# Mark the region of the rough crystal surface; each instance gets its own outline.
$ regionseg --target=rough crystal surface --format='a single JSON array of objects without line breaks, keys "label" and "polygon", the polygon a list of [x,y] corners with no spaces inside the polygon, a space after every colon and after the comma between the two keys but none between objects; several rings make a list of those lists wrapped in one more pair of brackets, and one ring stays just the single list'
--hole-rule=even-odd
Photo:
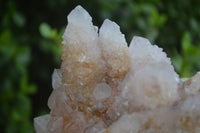
[{"label": "rough crystal surface", "polygon": [[114,85],[118,85],[112,80],[118,80],[115,82],[119,83],[118,82],[121,78],[123,79],[125,75],[129,70],[130,58],[128,49],[126,41],[124,35],[120,32],[120,28],[119,27],[116,23],[106,19],[103,23],[100,29],[99,36],[99,44],[102,50],[102,55],[106,63],[107,69],[107,75],[110,77],[111,81],[107,81],[111,84],[112,87],[112,81]]},{"label": "rough crystal surface", "polygon": [[200,95],[197,95],[189,97],[185,100],[181,101],[176,105],[163,107],[148,111],[142,111],[124,115],[117,121],[110,126],[105,133],[199,133],[200,125],[200,119],[199,121],[200,113],[200,105],[198,101],[200,100]]},{"label": "rough crystal surface", "polygon": [[111,87],[105,83],[99,83],[101,84],[97,84],[94,91],[93,90],[93,94],[96,100],[102,100],[109,97],[111,94]]},{"label": "rough crystal surface", "polygon": [[184,90],[186,94],[187,95],[200,93],[200,72],[198,72],[194,77],[187,79],[183,82],[184,88]]},{"label": "rough crystal surface", "polygon": [[142,67],[133,74],[132,73],[128,74],[124,81],[123,86],[125,87],[122,92],[123,96],[121,97],[127,98],[129,105],[129,109],[133,105],[133,109],[137,107],[149,108],[153,108],[167,105],[172,104],[178,100],[180,98],[178,92],[178,83],[175,76],[174,75],[174,71],[170,69],[170,67],[167,63],[163,62],[159,62],[159,63],[150,64]]},{"label": "rough crystal surface", "polygon": [[43,133],[47,133],[48,132],[47,127],[47,123],[48,125],[51,116],[48,114],[46,115],[45,115],[38,117],[34,118],[34,127],[36,131],[36,132]]},{"label": "rough crystal surface", "polygon": [[63,38],[63,46],[62,63],[60,69],[55,69],[52,76],[52,84],[53,90],[48,100],[48,107],[51,109],[50,114],[34,118],[34,126],[37,133],[200,133],[200,72],[190,78],[179,78],[165,52],[156,45],[151,45],[150,41],[145,38],[134,36],[128,48],[124,35],[121,32],[119,27],[116,23],[106,19],[101,26],[99,32],[97,27],[93,25],[91,16],[81,6],[77,6],[68,16],[68,23]]}]

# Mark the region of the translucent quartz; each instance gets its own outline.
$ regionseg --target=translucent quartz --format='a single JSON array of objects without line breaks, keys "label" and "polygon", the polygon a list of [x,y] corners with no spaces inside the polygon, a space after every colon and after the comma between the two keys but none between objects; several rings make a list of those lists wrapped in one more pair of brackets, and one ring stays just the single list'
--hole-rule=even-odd
[{"label": "translucent quartz", "polygon": [[96,28],[94,27],[92,23],[92,19],[89,15],[81,6],[77,6],[68,16],[68,24],[66,28],[65,32],[63,36],[63,51],[61,68],[63,72],[63,83],[68,92],[70,98],[75,101],[88,103],[88,101],[91,101],[92,95],[93,97],[92,92],[94,89],[97,83],[101,81],[103,77],[104,73],[104,62],[102,59],[101,54],[101,50],[98,45],[98,36]]},{"label": "translucent quartz", "polygon": [[128,48],[124,35],[121,32],[119,27],[116,23],[106,19],[103,23],[99,31],[97,27],[92,24],[92,19],[88,13],[81,6],[77,6],[68,16],[68,23],[63,38],[63,49],[61,69],[55,69],[52,76],[52,84],[53,90],[48,100],[48,107],[51,109],[50,114],[34,118],[34,126],[37,133],[200,133],[200,71],[193,78],[184,78],[180,79],[177,73],[175,72],[170,60],[162,49],[156,45],[152,45],[146,38],[134,36]]},{"label": "translucent quartz", "polygon": [[111,87],[105,83],[99,83],[101,84],[97,84],[97,87],[96,85],[94,92],[93,90],[93,94],[96,100],[102,100],[106,98],[110,97],[111,93]]},{"label": "translucent quartz", "polygon": [[52,76],[52,85],[53,89],[56,89],[62,86],[62,71],[59,69],[55,69]]},{"label": "translucent quartz", "polygon": [[137,112],[130,114],[125,114],[117,121],[110,126],[105,133],[199,133],[200,131],[200,102],[199,104],[200,99],[200,95],[194,95],[196,96],[192,96],[188,97],[185,101],[181,101],[176,105],[172,106],[168,106],[148,111],[143,111]]},{"label": "translucent quartz", "polygon": [[157,62],[159,63],[149,64],[144,66],[140,68],[132,74],[133,73],[127,74],[123,84],[124,88],[122,92],[122,97],[124,97],[130,104],[134,103],[134,108],[137,106],[145,108],[149,108],[153,109],[153,108],[167,105],[172,104],[177,101],[180,97],[178,93],[178,81],[177,81],[175,76],[174,75],[174,70],[170,69],[171,67],[165,62]]},{"label": "translucent quartz", "polygon": [[36,131],[36,132],[43,133],[47,133],[48,132],[47,129],[47,125],[49,121],[51,116],[48,114],[49,115],[45,115],[38,117],[34,118],[34,127]]},{"label": "translucent quartz", "polygon": [[126,74],[129,70],[130,61],[130,57],[128,48],[124,35],[120,32],[120,28],[116,23],[106,19],[103,23],[100,29],[99,34],[99,45],[102,51],[102,56],[106,63],[106,69],[107,67],[106,73],[108,77],[107,81],[111,87],[112,85],[115,89],[118,84],[119,81],[123,79]]}]

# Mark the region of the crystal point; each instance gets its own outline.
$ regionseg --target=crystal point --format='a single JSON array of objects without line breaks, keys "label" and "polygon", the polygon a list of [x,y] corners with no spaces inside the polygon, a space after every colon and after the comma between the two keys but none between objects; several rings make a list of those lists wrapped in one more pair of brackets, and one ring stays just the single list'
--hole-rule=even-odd
[{"label": "crystal point", "polygon": [[[84,26],[84,23],[82,22],[91,23],[92,19],[90,15],[88,13],[83,7],[79,5],[80,6],[78,6],[70,12],[70,13],[67,18],[68,18],[68,23],[77,24],[83,24]],[[80,20],[82,21],[77,21]]]}]

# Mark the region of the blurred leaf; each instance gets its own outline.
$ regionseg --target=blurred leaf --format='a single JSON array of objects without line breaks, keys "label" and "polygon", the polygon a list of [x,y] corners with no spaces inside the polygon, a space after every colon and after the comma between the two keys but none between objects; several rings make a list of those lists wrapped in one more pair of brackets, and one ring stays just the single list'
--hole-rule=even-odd
[{"label": "blurred leaf", "polygon": [[56,39],[57,38],[57,34],[58,34],[56,29],[53,29],[51,32],[51,37],[52,39]]},{"label": "blurred leaf", "polygon": [[154,26],[158,28],[162,26],[166,21],[166,16],[162,14],[158,14],[160,13],[155,9],[153,9],[151,15],[150,23]]},{"label": "blurred leaf", "polygon": [[20,13],[19,12],[15,12],[13,16],[13,19],[15,23],[18,27],[23,27],[24,26],[26,21],[24,16]]},{"label": "blurred leaf", "polygon": [[193,45],[190,45],[187,49],[187,54],[193,56],[197,56],[199,53],[200,52],[198,48]]},{"label": "blurred leaf", "polygon": [[28,76],[27,75],[23,75],[21,78],[20,87],[20,91],[24,94],[34,94],[36,91],[36,86],[32,84],[29,84],[28,80]]},{"label": "blurred leaf", "polygon": [[0,45],[1,43],[0,48],[0,52],[4,53],[8,58],[11,58],[15,53],[17,48],[15,40],[12,38],[12,34],[11,31],[7,30],[6,31],[2,31],[2,33],[0,35]]},{"label": "blurred leaf", "polygon": [[50,38],[52,33],[52,30],[50,26],[46,23],[42,23],[41,25],[40,23],[39,30],[41,35],[46,38]]},{"label": "blurred leaf", "polygon": [[58,36],[57,36],[59,41],[61,42],[62,41],[62,37],[65,31],[65,30],[64,26],[63,29],[62,27],[58,34]]},{"label": "blurred leaf", "polygon": [[182,38],[181,45],[182,43],[182,48],[184,53],[187,54],[191,44],[191,40],[190,35],[188,32],[185,32]]}]

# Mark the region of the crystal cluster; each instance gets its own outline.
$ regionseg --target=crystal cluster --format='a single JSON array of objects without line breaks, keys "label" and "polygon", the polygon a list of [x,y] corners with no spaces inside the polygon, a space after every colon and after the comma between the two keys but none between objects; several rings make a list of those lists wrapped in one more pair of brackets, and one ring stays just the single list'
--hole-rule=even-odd
[{"label": "crystal cluster", "polygon": [[174,70],[170,60],[162,49],[155,45],[153,45],[145,38],[134,36],[128,48],[124,35],[120,31],[119,27],[116,23],[106,19],[103,23],[100,29],[92,24],[92,19],[88,13],[81,6],[77,6],[68,16],[68,23],[63,38],[63,49],[61,69],[55,69],[53,73],[52,80],[53,91],[48,100],[48,106],[51,110],[50,114],[34,118],[34,125],[37,133],[200,133],[200,72],[193,77],[188,79],[181,79]]}]

